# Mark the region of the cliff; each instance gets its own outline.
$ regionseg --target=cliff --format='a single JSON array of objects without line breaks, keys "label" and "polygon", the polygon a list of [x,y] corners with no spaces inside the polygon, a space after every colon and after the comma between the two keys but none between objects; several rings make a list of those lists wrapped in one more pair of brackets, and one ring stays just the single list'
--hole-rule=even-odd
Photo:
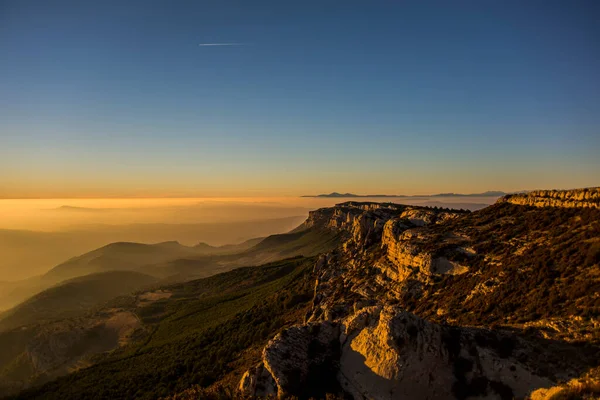
[{"label": "cliff", "polygon": [[[263,363],[245,374],[240,383],[240,391],[246,395],[260,395],[277,394],[281,397],[289,395],[304,397],[322,394],[338,385],[341,390],[357,399],[410,399],[480,398],[488,396],[503,399],[523,398],[536,388],[552,386],[552,380],[532,368],[531,363],[520,361],[523,355],[532,351],[528,343],[484,329],[470,328],[455,328],[428,322],[396,306],[371,306],[363,308],[336,322],[311,323],[283,331],[268,343],[263,352]],[[543,352],[542,347],[534,350]]]},{"label": "cliff", "polygon": [[500,199],[499,202],[508,202],[513,204],[540,207],[583,207],[600,208],[600,186],[593,188],[588,188],[568,190],[538,190],[526,193],[507,195]]},{"label": "cliff", "polygon": [[521,195],[507,196],[494,205],[473,213],[389,204],[349,202],[314,211],[300,229],[332,229],[346,237],[343,246],[318,258],[313,270],[315,284],[312,309],[306,315],[304,324],[283,330],[264,347],[261,362],[244,374],[237,390],[244,395],[269,395],[323,398],[328,392],[359,399],[410,399],[526,398],[534,391],[552,387],[580,376],[600,363],[600,297],[588,295],[600,291],[599,267],[600,213],[596,204],[598,188],[562,192],[542,191]]}]

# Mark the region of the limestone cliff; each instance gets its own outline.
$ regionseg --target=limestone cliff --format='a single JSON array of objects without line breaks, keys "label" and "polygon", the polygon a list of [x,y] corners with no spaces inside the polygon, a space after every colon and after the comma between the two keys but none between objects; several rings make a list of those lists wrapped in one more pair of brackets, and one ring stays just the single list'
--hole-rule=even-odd
[{"label": "limestone cliff", "polygon": [[519,205],[525,205],[539,207],[585,207],[600,208],[600,186],[594,188],[590,188],[567,190],[538,190],[526,193],[507,195],[500,199],[499,202],[507,202]]},{"label": "limestone cliff", "polygon": [[552,386],[552,381],[518,359],[531,350],[527,344],[514,339],[508,334],[502,335],[484,329],[448,327],[428,322],[395,306],[373,306],[360,309],[339,321],[315,323],[286,330],[269,342],[263,353],[263,363],[245,374],[240,384],[240,389],[244,395],[265,395],[277,393],[280,397],[292,395],[301,397],[325,391],[334,382],[355,399],[391,399],[499,398],[504,399],[523,398],[536,388]]},{"label": "limestone cliff", "polygon": [[[473,255],[473,250],[468,248],[468,239],[460,237],[436,237],[426,228],[410,228],[400,220],[390,220],[385,224],[382,240],[382,245],[386,250],[388,259],[396,268],[400,276],[391,279],[402,280],[414,272],[427,276],[438,274],[460,274],[466,272],[469,268],[457,262],[449,260],[447,256],[453,253],[468,256]],[[439,246],[428,248],[428,243],[433,241],[444,244],[443,249]]]},{"label": "limestone cliff", "polygon": [[353,244],[364,248],[374,243],[379,242],[386,223],[392,220],[405,224],[406,228],[411,227],[420,227],[434,223],[439,223],[453,219],[465,212],[461,211],[441,210],[432,208],[412,206],[390,203],[379,203],[348,202],[339,204],[334,207],[315,210],[310,212],[307,220],[296,230],[301,230],[311,228],[328,229],[347,234]]}]

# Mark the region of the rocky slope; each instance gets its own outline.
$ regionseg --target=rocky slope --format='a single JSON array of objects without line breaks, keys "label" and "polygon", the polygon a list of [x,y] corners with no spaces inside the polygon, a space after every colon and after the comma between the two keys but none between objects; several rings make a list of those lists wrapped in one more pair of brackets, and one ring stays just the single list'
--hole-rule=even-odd
[{"label": "rocky slope", "polygon": [[494,205],[474,214],[389,204],[347,202],[335,207],[313,211],[300,229],[311,227],[336,231],[345,238],[343,246],[321,257],[314,266],[315,287],[312,307],[303,324],[282,331],[264,347],[261,362],[243,375],[238,387],[239,395],[321,397],[328,393],[359,399],[405,399],[526,398],[535,390],[551,387],[582,375],[600,364],[600,211],[595,205],[599,189],[570,191],[540,191],[524,195],[506,196]]}]

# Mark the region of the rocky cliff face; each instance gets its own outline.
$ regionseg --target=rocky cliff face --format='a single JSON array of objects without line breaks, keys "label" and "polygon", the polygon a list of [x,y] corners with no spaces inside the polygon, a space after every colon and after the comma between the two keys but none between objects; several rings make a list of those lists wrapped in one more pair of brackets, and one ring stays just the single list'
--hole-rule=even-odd
[{"label": "rocky cliff face", "polygon": [[[357,399],[442,399],[491,398],[503,399],[524,398],[536,389],[549,387],[578,376],[600,358],[597,347],[582,349],[560,340],[544,328],[534,335],[531,322],[527,326],[511,322],[511,314],[530,304],[509,305],[514,309],[503,318],[495,304],[504,307],[503,293],[513,293],[512,284],[529,280],[534,287],[538,271],[529,268],[525,257],[538,246],[523,247],[523,242],[539,241],[551,234],[516,217],[522,208],[535,221],[548,219],[550,225],[557,223],[556,218],[539,211],[518,207],[513,204],[541,205],[539,198],[554,199],[572,210],[574,200],[591,204],[595,195],[570,191],[554,196],[541,191],[522,203],[505,198],[496,205],[477,213],[465,213],[399,205],[351,202],[312,212],[302,228],[331,229],[345,234],[347,240],[340,248],[321,257],[314,266],[315,288],[312,309],[305,318],[306,324],[285,330],[271,340],[263,350],[261,363],[245,373],[239,385],[240,393],[251,396],[292,395],[302,398],[322,397],[327,393],[337,393]],[[594,215],[580,216],[572,213],[562,217],[566,225],[575,217],[580,223],[580,233],[570,239],[600,238],[600,220]],[[458,316],[465,314],[466,321],[473,321],[473,309],[490,318],[505,322],[493,327],[463,322]],[[570,322],[578,326],[575,330],[590,329],[594,316]],[[557,302],[551,317],[565,322],[568,314]],[[568,300],[580,305],[587,295],[583,292]],[[531,314],[531,321],[544,321],[540,316]],[[514,263],[521,272],[506,270]],[[564,272],[563,279],[580,279]]]},{"label": "rocky cliff face", "polygon": [[272,339],[263,351],[263,362],[245,374],[240,384],[242,394],[263,396],[271,394],[306,397],[323,394],[339,385],[342,391],[356,399],[401,399],[494,398],[505,399],[524,398],[534,389],[551,386],[553,381],[521,360],[532,350],[529,344],[513,338],[508,334],[499,334],[485,329],[452,327],[431,323],[403,310],[399,307],[376,305],[362,308],[335,322],[325,321],[288,329]]},{"label": "rocky cliff face", "polygon": [[[346,233],[354,245],[365,248],[374,243],[379,242],[386,223],[396,222],[395,232],[412,227],[421,227],[434,223],[439,223],[453,219],[465,212],[402,205],[391,203],[380,203],[346,202],[333,207],[310,211],[308,219],[297,229],[300,230],[315,227],[322,229],[329,229],[339,232]],[[392,227],[385,228],[389,231]]]},{"label": "rocky cliff face", "polygon": [[[414,272],[427,276],[439,274],[461,274],[467,271],[467,267],[455,261],[450,261],[447,256],[453,254],[467,256],[473,255],[474,251],[468,247],[469,239],[461,237],[438,237],[426,228],[409,228],[403,221],[391,220],[386,223],[382,240],[382,245],[386,250],[388,260],[401,272],[401,276],[395,279],[401,281]],[[432,242],[443,243],[444,247],[427,245]]]},{"label": "rocky cliff face", "polygon": [[513,204],[540,207],[585,207],[600,208],[600,187],[590,188],[567,190],[539,190],[521,194],[508,195],[500,199],[501,202],[508,202]]}]

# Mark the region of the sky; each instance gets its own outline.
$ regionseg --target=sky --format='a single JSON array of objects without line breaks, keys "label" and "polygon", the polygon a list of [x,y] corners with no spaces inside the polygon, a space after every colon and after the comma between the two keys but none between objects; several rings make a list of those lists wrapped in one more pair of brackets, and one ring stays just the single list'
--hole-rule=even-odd
[{"label": "sky", "polygon": [[292,196],[335,191],[361,193],[416,194],[600,186],[600,24],[600,1],[460,1],[349,1],[118,1],[0,0],[0,198],[259,196]]}]

